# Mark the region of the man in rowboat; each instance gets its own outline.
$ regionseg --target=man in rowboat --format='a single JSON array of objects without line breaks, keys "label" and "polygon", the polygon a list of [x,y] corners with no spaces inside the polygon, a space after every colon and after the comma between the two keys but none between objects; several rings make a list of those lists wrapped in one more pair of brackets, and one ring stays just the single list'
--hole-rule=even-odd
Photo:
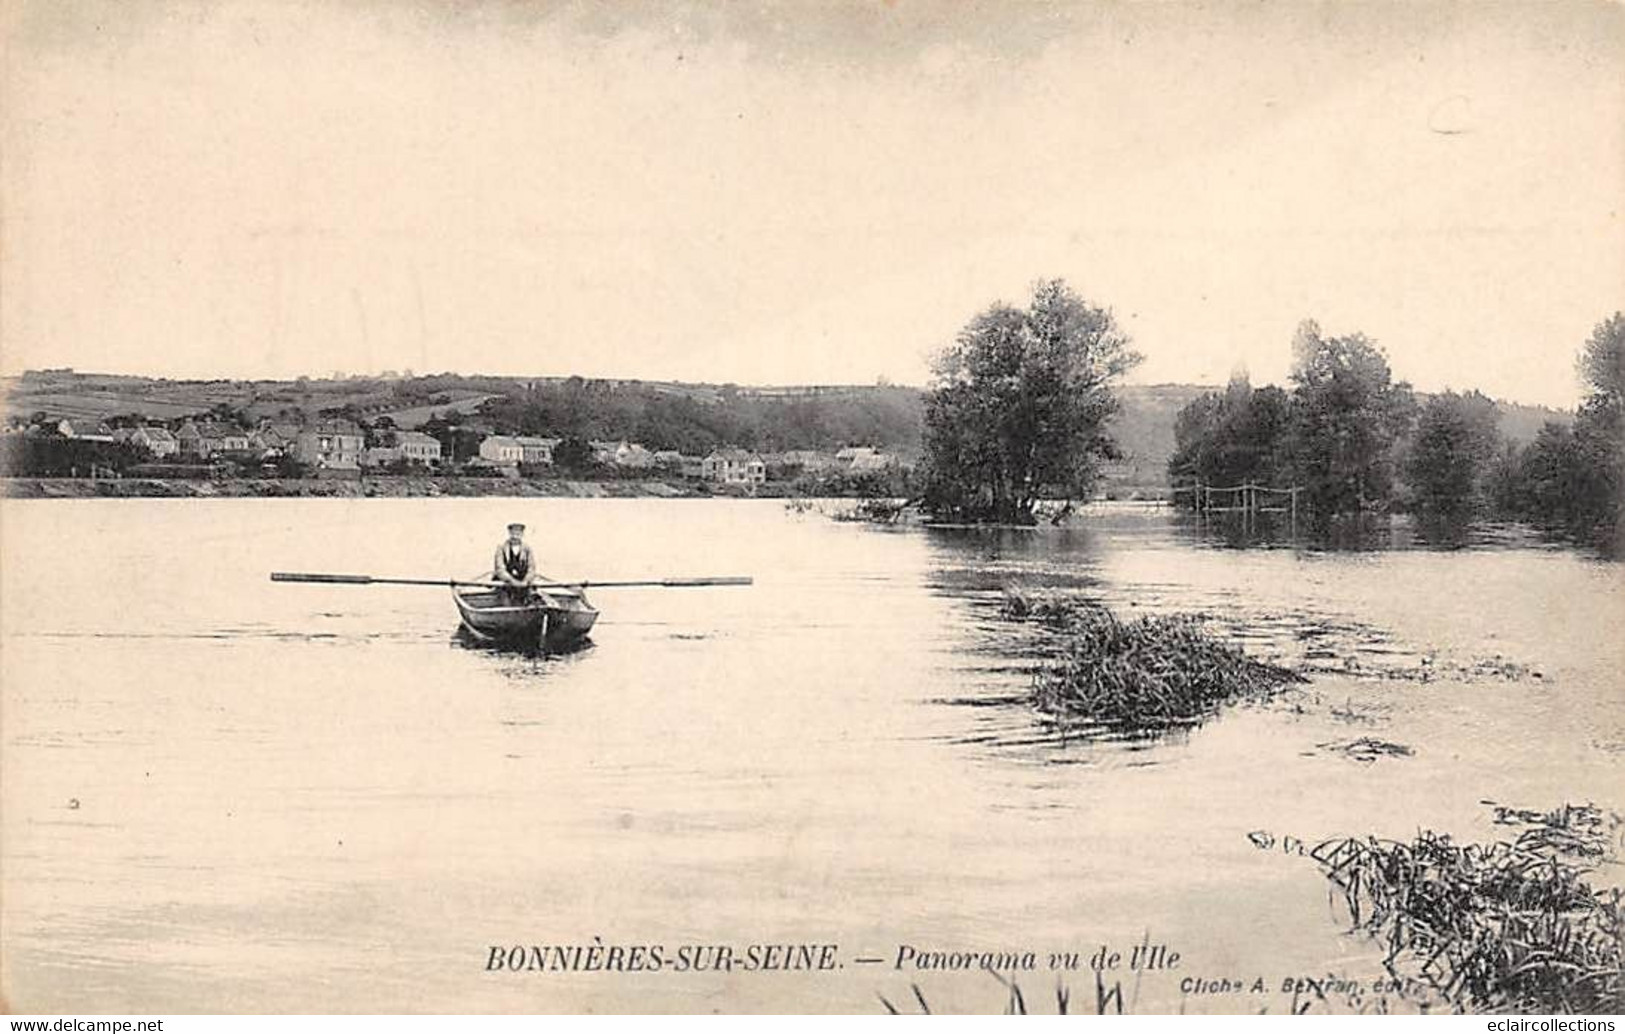
[{"label": "man in rowboat", "polygon": [[529,599],[536,574],[533,554],[530,546],[523,541],[525,524],[515,522],[507,525],[508,537],[496,549],[493,566],[493,578],[504,587],[507,594],[516,602],[523,602]]}]

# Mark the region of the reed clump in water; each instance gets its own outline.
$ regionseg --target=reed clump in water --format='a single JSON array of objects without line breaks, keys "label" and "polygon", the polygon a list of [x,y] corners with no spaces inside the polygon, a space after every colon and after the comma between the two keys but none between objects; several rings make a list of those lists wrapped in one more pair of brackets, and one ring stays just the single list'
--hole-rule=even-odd
[{"label": "reed clump in water", "polygon": [[1456,1008],[1500,1012],[1616,1013],[1625,1007],[1625,987],[1621,980],[1622,919],[1619,890],[1595,890],[1582,878],[1587,870],[1549,851],[1509,842],[1457,845],[1449,836],[1424,831],[1411,842],[1348,839],[1323,843],[1311,853],[1342,893],[1353,924],[1387,945],[1386,964],[1393,974],[1420,980]]},{"label": "reed clump in water", "polygon": [[1000,610],[1004,618],[1016,621],[1036,621],[1053,629],[1062,630],[1081,620],[1096,615],[1109,615],[1107,608],[1097,601],[1077,596],[1034,594],[1015,589],[1007,589]]},{"label": "reed clump in water", "polygon": [[889,524],[898,522],[912,501],[902,501],[880,498],[863,498],[848,508],[836,511],[831,514],[832,519],[841,522],[856,522]]},{"label": "reed clump in water", "polygon": [[1146,616],[1123,623],[1099,603],[1063,599],[1035,599],[1011,593],[1005,601],[1005,616],[1042,622],[1065,636],[1057,662],[1037,676],[1033,693],[1035,704],[1046,713],[1124,729],[1151,731],[1196,723],[1227,703],[1243,698],[1269,696],[1285,684],[1304,680],[1288,669],[1251,659],[1241,649],[1207,632],[1198,618],[1187,616]]},{"label": "reed clump in water", "polygon": [[1486,802],[1494,808],[1495,821],[1500,824],[1526,826],[1525,831],[1517,837],[1516,846],[1527,850],[1546,851],[1572,857],[1613,860],[1625,826],[1619,815],[1602,809],[1589,802],[1579,805],[1566,803],[1549,813]]},{"label": "reed clump in water", "polygon": [[1383,757],[1396,758],[1412,757],[1415,753],[1412,747],[1367,736],[1363,736],[1355,739],[1320,743],[1316,744],[1317,750],[1338,754],[1360,763],[1371,764]]}]

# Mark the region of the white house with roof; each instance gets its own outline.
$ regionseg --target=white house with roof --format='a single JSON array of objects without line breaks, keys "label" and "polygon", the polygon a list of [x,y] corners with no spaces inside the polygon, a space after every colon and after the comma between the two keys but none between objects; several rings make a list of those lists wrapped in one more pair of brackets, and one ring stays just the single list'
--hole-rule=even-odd
[{"label": "white house with roof", "polygon": [[656,465],[655,455],[642,445],[621,440],[612,442],[608,441],[593,441],[589,443],[592,450],[594,461],[601,464],[632,468],[648,468]]},{"label": "white house with roof", "polygon": [[400,431],[395,436],[395,447],[399,454],[399,458],[408,462],[428,466],[435,466],[441,462],[443,452],[442,443],[431,435],[416,431]]},{"label": "white house with roof", "polygon": [[359,470],[365,446],[365,436],[356,424],[347,420],[323,420],[315,425],[301,430],[294,444],[293,454],[300,461],[320,470]]},{"label": "white house with roof", "polygon": [[501,435],[491,435],[482,440],[479,447],[479,455],[482,460],[500,466],[516,466],[523,461],[523,447],[515,437]]},{"label": "white house with roof", "polygon": [[64,437],[87,441],[112,443],[115,439],[114,434],[107,424],[97,420],[75,419],[63,419],[57,423],[57,431]]},{"label": "white house with roof", "polygon": [[259,450],[266,455],[281,455],[294,450],[301,428],[297,425],[267,421],[262,421],[248,436],[250,448]]},{"label": "white house with roof", "polygon": [[786,467],[798,467],[807,472],[817,472],[831,469],[837,465],[836,458],[827,453],[814,450],[790,450],[781,454],[780,461]]},{"label": "white house with roof", "polygon": [[141,426],[130,430],[126,440],[132,444],[142,448],[155,458],[162,458],[176,454],[179,450],[179,444],[171,431],[162,427]]},{"label": "white house with roof", "polygon": [[757,454],[738,448],[715,449],[702,460],[702,474],[706,479],[725,484],[752,485],[761,484],[766,481],[766,464]]},{"label": "white house with roof", "polygon": [[836,464],[843,469],[853,473],[873,472],[885,469],[894,462],[894,458],[888,454],[871,447],[854,447],[841,448],[835,455]]},{"label": "white house with roof", "polygon": [[246,452],[250,447],[247,432],[234,426],[208,422],[200,424],[188,420],[175,435],[179,452],[206,459],[220,453],[235,452]]},{"label": "white house with roof", "polygon": [[653,452],[641,444],[635,443],[624,443],[624,448],[618,451],[617,462],[619,466],[642,469],[657,466],[657,461]]}]

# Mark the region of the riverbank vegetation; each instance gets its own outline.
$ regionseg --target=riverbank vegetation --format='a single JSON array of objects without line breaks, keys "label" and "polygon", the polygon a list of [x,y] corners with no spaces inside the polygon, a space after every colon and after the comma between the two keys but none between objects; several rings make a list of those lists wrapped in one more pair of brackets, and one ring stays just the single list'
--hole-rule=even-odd
[{"label": "riverbank vegetation", "polygon": [[1587,880],[1588,868],[1574,858],[1598,859],[1613,852],[1607,833],[1619,825],[1594,806],[1566,806],[1548,814],[1513,813],[1530,827],[1514,841],[1458,844],[1446,835],[1425,831],[1409,841],[1342,839],[1321,844],[1310,853],[1340,893],[1351,924],[1383,944],[1388,971],[1430,991],[1453,1009],[1491,1012],[1613,1014],[1625,1007],[1625,985],[1622,981],[1622,916],[1618,889],[1595,889]]},{"label": "riverbank vegetation", "polygon": [[1500,434],[1496,404],[1478,392],[1442,392],[1419,402],[1408,384],[1394,380],[1384,352],[1363,335],[1327,336],[1310,320],[1301,325],[1294,340],[1290,391],[1274,386],[1255,388],[1240,376],[1227,389],[1191,400],[1178,414],[1168,472],[1180,505],[1200,506],[1197,486],[1224,487],[1248,484],[1299,490],[1304,515],[1319,525],[1354,514],[1407,511],[1417,515],[1423,528],[1457,526],[1474,519],[1519,520],[1610,553],[1621,550],[1620,507],[1625,488],[1625,314],[1617,313],[1597,326],[1580,352],[1577,368],[1589,394],[1571,423],[1548,421],[1531,441],[1521,445]]},{"label": "riverbank vegetation", "polygon": [[1305,680],[1291,670],[1254,659],[1238,647],[1206,631],[1199,619],[1189,615],[1147,616],[1124,622],[1096,602],[1064,598],[1036,598],[1009,592],[1002,611],[1008,618],[1040,622],[1061,637],[1054,659],[1036,676],[1031,698],[1040,711],[1062,719],[1085,722],[1122,732],[1152,734],[1173,728],[1198,724],[1230,702],[1270,696],[1284,686]]}]

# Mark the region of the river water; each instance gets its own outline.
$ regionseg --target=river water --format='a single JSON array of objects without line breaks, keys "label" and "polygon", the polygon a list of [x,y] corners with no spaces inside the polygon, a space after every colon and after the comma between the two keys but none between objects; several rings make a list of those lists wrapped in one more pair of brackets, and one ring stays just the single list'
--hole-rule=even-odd
[{"label": "river water", "polygon": [[[1008,992],[989,974],[896,968],[900,951],[1034,951],[1038,970],[1017,978],[1033,1011],[1052,1011],[1057,982],[1070,988],[1074,1010],[1094,1010],[1090,954],[1153,942],[1181,956],[1171,968],[1110,972],[1130,1011],[1286,1011],[1285,977],[1377,976],[1380,951],[1346,931],[1315,865],[1278,845],[1347,835],[1505,837],[1484,800],[1543,809],[1574,800],[1625,809],[1625,601],[1619,567],[1533,544],[1344,552],[1222,548],[1155,509],[1100,509],[1066,530],[978,532],[845,525],[766,500],[8,500],[0,511],[0,724],[3,728],[0,961],[8,1004],[23,1011],[864,1011],[916,1007],[912,984],[935,1010],[1003,1010]],[[1089,594],[1123,613],[1199,611],[1254,652],[1320,668],[1308,684],[1269,704],[1235,707],[1191,732],[1142,743],[1058,736],[1025,704],[1038,632],[999,617],[1008,586]],[[592,646],[545,660],[463,646],[444,589],[270,584],[272,569],[444,577],[478,571],[510,519],[524,519],[549,574],[600,579],[709,574],[753,574],[747,589],[601,590]],[[835,971],[488,972],[492,946],[595,945],[611,946],[837,944]],[[1190,979],[1261,978],[1263,995],[1193,994]],[[1361,762],[1335,746],[1366,735],[1413,751]],[[1055,977],[1050,953],[1078,952],[1085,968]]]}]

